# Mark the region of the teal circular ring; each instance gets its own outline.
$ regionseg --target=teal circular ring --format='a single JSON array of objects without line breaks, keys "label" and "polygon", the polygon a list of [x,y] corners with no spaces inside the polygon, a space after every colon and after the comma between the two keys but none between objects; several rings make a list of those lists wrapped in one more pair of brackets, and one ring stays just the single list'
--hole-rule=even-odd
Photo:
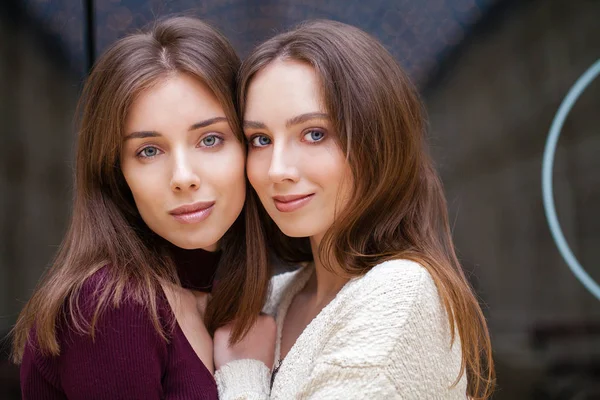
[{"label": "teal circular ring", "polygon": [[570,248],[565,238],[559,223],[556,212],[553,193],[553,185],[552,181],[554,158],[557,144],[564,122],[575,103],[581,94],[587,87],[600,73],[600,60],[598,60],[576,81],[561,104],[553,120],[546,143],[543,157],[542,170],[542,186],[543,202],[546,215],[551,233],[560,253],[573,273],[576,277],[590,293],[600,300],[600,286],[585,270],[576,258]]}]

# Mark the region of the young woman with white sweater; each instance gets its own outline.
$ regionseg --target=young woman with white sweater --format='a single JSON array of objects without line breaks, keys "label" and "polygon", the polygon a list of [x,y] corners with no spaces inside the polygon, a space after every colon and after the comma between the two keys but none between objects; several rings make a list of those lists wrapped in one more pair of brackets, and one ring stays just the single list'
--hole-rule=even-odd
[{"label": "young woman with white sweater", "polygon": [[229,347],[230,327],[219,328],[214,336],[216,377],[220,399],[440,399],[489,398],[494,380],[490,341],[484,316],[457,259],[452,241],[442,186],[426,147],[426,129],[421,102],[405,73],[380,43],[359,29],[334,21],[314,21],[272,38],[255,49],[242,65],[239,76],[239,104],[248,145],[247,175],[264,208],[267,234],[272,249],[280,259],[302,265],[298,270],[273,277],[270,297],[264,311],[276,318],[262,317],[242,341]]}]

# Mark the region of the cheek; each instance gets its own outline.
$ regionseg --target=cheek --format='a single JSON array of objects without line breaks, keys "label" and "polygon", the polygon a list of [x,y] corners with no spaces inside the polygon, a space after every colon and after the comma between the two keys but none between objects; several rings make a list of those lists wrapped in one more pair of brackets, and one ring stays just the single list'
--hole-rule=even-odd
[{"label": "cheek", "polygon": [[334,143],[330,143],[313,150],[306,152],[306,156],[298,163],[298,167],[302,170],[303,174],[326,189],[333,189],[339,186],[344,179],[348,169],[348,165],[342,152]]},{"label": "cheek", "polygon": [[223,163],[226,167],[222,171],[225,178],[229,178],[233,180],[239,180],[245,178],[244,168],[245,170],[245,160],[244,155],[240,153],[235,155],[234,157],[229,158]]},{"label": "cheek", "polygon": [[265,188],[265,184],[268,184],[269,180],[268,172],[269,168],[270,158],[266,150],[250,150],[249,153],[246,164],[246,172],[250,183],[260,196],[261,192]]},{"label": "cheek", "polygon": [[[205,180],[211,180],[217,187],[221,187],[223,192],[245,192],[245,157],[242,149],[234,149],[226,154],[222,154],[212,162],[209,165],[207,169],[204,173],[208,175]],[[213,165],[221,166],[218,168],[213,168]]]},{"label": "cheek", "polygon": [[123,168],[123,174],[126,182],[132,194],[138,210],[141,212],[145,209],[151,208],[159,202],[163,191],[157,181],[159,177],[158,172],[150,173],[146,170],[125,165]]},{"label": "cheek", "polygon": [[353,190],[353,180],[350,168],[342,152],[338,150],[334,152],[328,151],[327,154],[322,154],[320,162],[306,163],[305,168],[310,168],[310,174],[313,178],[313,181],[317,183],[326,191],[328,201],[331,207],[339,208],[344,206],[352,194]]}]

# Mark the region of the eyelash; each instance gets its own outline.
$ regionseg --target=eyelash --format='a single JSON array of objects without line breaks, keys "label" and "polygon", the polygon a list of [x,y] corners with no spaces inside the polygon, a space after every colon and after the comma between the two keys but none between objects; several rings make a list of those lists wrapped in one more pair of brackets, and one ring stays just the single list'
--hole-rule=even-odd
[{"label": "eyelash", "polygon": [[[155,146],[146,146],[141,149],[136,153],[136,157],[143,159],[151,159],[162,153],[162,151]],[[157,150],[157,154],[156,154],[152,156],[147,156],[143,155],[143,152],[148,149],[150,149],[152,148]]]},{"label": "eyelash", "polygon": [[[248,145],[254,148],[262,148],[266,147],[271,144],[271,140],[267,135],[261,134],[257,134],[253,136],[248,140]],[[323,141],[326,137],[327,136],[325,131],[318,129],[311,129],[302,135],[303,139],[308,135],[314,132],[317,132],[322,134],[323,136],[318,140],[312,141],[310,141],[302,140],[311,145],[317,144]],[[255,140],[262,137],[266,137],[265,138],[269,139],[269,143],[261,146],[253,144]]]},{"label": "eyelash", "polygon": [[[202,138],[199,143],[197,147],[211,149],[218,147],[224,143],[224,138],[216,134],[211,134]],[[147,160],[155,157],[165,152],[156,147],[158,146],[150,145],[142,148],[136,153],[136,157]],[[216,138],[216,143],[211,146],[206,145],[202,146],[201,144],[208,138]],[[143,152],[148,149],[157,149],[157,154],[151,156],[147,156],[143,155]]]},{"label": "eyelash", "polygon": [[[267,136],[263,134],[255,134],[257,135],[253,135],[248,141],[248,145],[251,147],[256,148],[263,148],[271,144],[271,139]],[[254,142],[257,138],[258,139],[262,137],[266,137],[265,138],[269,139],[269,143],[265,145],[261,146],[255,145]]]},{"label": "eyelash", "polygon": [[211,146],[200,146],[198,147],[209,148],[215,148],[223,144],[224,140],[225,140],[222,136],[215,134],[209,134],[201,139],[199,142],[200,143],[201,143],[207,139],[210,138],[215,138],[217,141],[217,143]]},{"label": "eyelash", "polygon": [[318,129],[311,129],[307,131],[306,132],[303,136],[303,138],[310,134],[310,133],[315,132],[321,133],[323,135],[319,140],[313,141],[308,141],[307,143],[311,144],[315,144],[323,141],[326,137],[327,136],[325,131]]}]

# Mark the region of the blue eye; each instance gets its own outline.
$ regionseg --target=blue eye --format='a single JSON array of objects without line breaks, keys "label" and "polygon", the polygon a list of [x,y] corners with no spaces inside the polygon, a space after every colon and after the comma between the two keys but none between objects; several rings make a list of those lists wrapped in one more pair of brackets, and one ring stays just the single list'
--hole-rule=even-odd
[{"label": "blue eye", "polygon": [[312,143],[321,141],[324,138],[325,134],[323,131],[317,130],[309,130],[304,136],[304,140],[305,140]]},{"label": "blue eye", "polygon": [[216,135],[209,135],[202,139],[200,143],[201,143],[201,147],[215,147],[220,144],[223,140],[223,139]]},{"label": "blue eye", "polygon": [[152,158],[158,155],[160,151],[157,147],[151,146],[149,146],[144,148],[139,152],[138,152],[137,156],[143,158]]},{"label": "blue eye", "polygon": [[254,147],[265,147],[271,144],[271,139],[264,135],[258,135],[253,138],[252,138],[250,144]]}]

